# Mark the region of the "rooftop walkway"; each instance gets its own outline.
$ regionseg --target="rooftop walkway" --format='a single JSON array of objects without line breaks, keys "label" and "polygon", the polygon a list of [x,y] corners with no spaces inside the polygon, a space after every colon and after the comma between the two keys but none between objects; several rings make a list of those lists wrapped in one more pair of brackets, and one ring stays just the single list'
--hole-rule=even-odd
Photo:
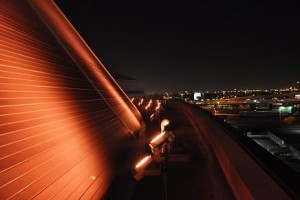
[{"label": "rooftop walkway", "polygon": [[[174,143],[170,156],[167,174],[167,189],[168,199],[173,200],[220,199],[224,200],[237,199],[279,199],[277,200],[292,199],[253,158],[235,141],[217,121],[213,120],[205,112],[190,105],[185,104],[178,102],[172,101],[163,106],[166,109],[162,112],[161,119],[164,118],[170,119],[172,129],[176,137]],[[136,188],[133,199],[137,200],[142,199],[146,200],[163,199],[162,178],[158,175],[145,177],[136,183]],[[150,113],[142,112],[147,125],[147,137],[149,142],[158,131],[159,123],[157,119],[152,122],[148,120]],[[159,169],[159,164],[153,163],[149,168],[154,168]]]}]

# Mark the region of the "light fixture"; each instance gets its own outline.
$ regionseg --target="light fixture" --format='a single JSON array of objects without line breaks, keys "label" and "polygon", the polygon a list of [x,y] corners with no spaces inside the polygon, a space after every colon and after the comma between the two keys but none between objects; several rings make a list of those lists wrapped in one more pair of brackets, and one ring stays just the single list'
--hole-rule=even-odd
[{"label": "light fixture", "polygon": [[166,119],[163,119],[161,122],[160,126],[161,128],[161,132],[169,131],[170,129],[170,120]]},{"label": "light fixture", "polygon": [[[154,160],[158,162],[160,162],[160,174],[162,178],[163,193],[163,199],[166,200],[168,199],[167,184],[167,177],[168,159],[169,155],[168,155],[172,147],[172,144],[175,138],[175,136],[170,129],[170,121],[167,119],[165,119],[160,123],[162,132],[154,137],[149,144],[150,148],[151,146],[152,155],[148,155],[143,158],[139,161],[137,163],[135,166],[135,172],[134,177],[136,181],[138,181],[149,174],[148,172],[152,170],[146,170],[145,168]],[[154,118],[155,114],[152,114],[149,119]]]},{"label": "light fixture", "polygon": [[157,111],[160,109],[160,104],[154,109]]},{"label": "light fixture", "polygon": [[144,157],[140,160],[139,160],[135,166],[135,171],[138,172],[142,171],[144,169],[151,163],[153,159],[151,155],[148,155]]},{"label": "light fixture", "polygon": [[154,112],[153,114],[151,114],[149,118],[150,118],[150,121],[153,121],[155,116]]},{"label": "light fixture", "polygon": [[175,136],[174,135],[171,131],[166,131],[159,134],[154,138],[151,141],[149,145],[151,148],[151,150],[155,156],[157,156],[165,153],[171,150],[171,144],[174,140]]}]

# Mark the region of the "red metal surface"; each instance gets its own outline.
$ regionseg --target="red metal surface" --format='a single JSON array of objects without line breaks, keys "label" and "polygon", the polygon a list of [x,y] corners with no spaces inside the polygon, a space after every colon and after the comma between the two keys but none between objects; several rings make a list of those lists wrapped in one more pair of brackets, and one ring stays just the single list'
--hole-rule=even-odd
[{"label": "red metal surface", "polygon": [[129,132],[134,133],[139,132],[141,119],[140,115],[122,91],[72,27],[55,6],[52,1],[33,1],[29,3],[25,0],[1,0],[0,5],[0,199],[28,199],[32,198],[47,199],[51,198],[60,199],[71,197],[101,198],[105,193],[113,180],[118,168],[115,164],[120,152],[127,152],[124,143],[135,144]]},{"label": "red metal surface", "polygon": [[127,128],[130,133],[135,134],[140,128],[140,124],[142,121],[141,115],[109,73],[74,28],[58,8],[52,1],[38,0],[29,0],[39,15],[51,30],[58,41],[59,41],[76,64],[93,86],[103,98],[109,106],[117,115]]}]

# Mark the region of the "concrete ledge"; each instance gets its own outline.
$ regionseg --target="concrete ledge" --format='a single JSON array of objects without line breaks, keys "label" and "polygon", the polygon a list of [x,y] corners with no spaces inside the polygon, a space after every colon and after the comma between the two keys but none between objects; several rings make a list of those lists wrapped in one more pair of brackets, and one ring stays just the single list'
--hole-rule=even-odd
[{"label": "concrete ledge", "polygon": [[217,121],[213,120],[208,114],[201,110],[194,107],[194,106],[178,102],[174,102],[178,108],[182,109],[191,120],[201,136],[202,139],[211,146],[223,172],[234,194],[237,199],[261,199],[263,200],[268,199],[279,200],[292,199],[277,183],[245,150],[241,145],[237,143]]}]

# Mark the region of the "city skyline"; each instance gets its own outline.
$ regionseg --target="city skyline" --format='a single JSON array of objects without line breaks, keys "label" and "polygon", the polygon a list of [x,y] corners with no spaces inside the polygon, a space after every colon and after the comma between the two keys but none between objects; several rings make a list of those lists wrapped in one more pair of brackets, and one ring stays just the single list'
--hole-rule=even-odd
[{"label": "city skyline", "polygon": [[300,41],[298,37],[300,30],[297,24],[300,16],[296,8],[292,3],[273,1],[271,4],[267,2],[221,2],[217,3],[213,2],[189,3],[180,1],[164,2],[159,1],[143,2],[124,2],[116,4],[104,1],[66,2],[58,0],[55,1],[95,53],[108,69],[143,81],[146,92],[151,93],[167,91],[198,90],[210,90],[234,88],[277,88],[289,87],[297,81],[300,70],[299,66],[300,60]]}]

